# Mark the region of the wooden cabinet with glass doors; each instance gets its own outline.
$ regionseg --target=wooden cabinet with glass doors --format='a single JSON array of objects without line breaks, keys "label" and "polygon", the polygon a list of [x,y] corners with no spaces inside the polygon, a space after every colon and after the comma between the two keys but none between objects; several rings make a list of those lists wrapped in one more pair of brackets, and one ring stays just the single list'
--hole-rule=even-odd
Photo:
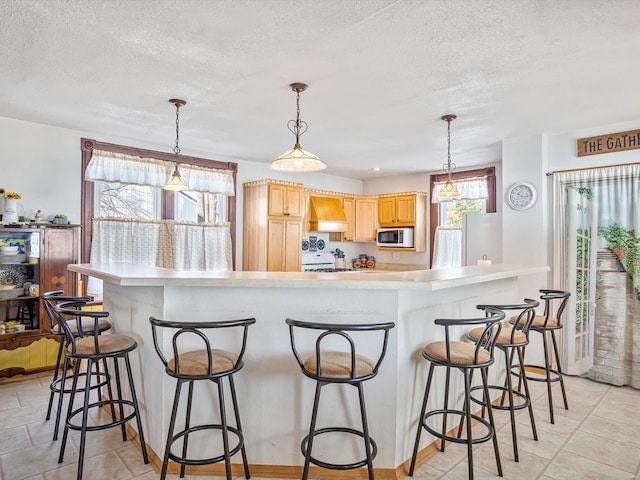
[{"label": "wooden cabinet with glass doors", "polygon": [[0,376],[9,376],[52,368],[55,364],[58,347],[58,337],[51,335],[51,324],[40,299],[40,294],[53,290],[62,290],[68,295],[74,295],[76,291],[76,275],[66,270],[67,265],[77,261],[77,228],[72,226],[50,227],[37,228],[0,228],[0,246],[17,246],[18,250],[15,254],[0,253]]}]

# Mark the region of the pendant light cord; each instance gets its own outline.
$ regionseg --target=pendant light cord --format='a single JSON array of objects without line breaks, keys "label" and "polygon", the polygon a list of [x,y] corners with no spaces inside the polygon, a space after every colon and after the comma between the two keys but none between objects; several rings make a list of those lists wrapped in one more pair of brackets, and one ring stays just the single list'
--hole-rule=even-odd
[{"label": "pendant light cord", "polygon": [[176,105],[176,144],[173,150],[176,156],[177,157],[181,152],[181,151],[179,147],[179,110],[180,106],[177,102]]}]

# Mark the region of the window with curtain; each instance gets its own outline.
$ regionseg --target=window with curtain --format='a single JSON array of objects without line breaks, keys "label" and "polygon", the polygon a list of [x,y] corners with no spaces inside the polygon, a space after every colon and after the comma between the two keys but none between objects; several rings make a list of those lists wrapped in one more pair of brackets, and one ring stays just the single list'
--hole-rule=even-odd
[{"label": "window with curtain", "polygon": [[431,181],[430,235],[431,241],[431,268],[441,268],[461,266],[461,239],[462,215],[467,212],[484,213],[491,213],[496,211],[495,167],[457,172],[452,173],[452,181],[462,196],[458,201],[439,202],[438,195],[447,180],[447,174],[431,175]]},{"label": "window with curtain", "polygon": [[179,170],[191,190],[176,192],[161,189],[175,167],[175,158],[173,154],[104,143],[89,139],[82,139],[83,168],[82,199],[83,224],[82,245],[82,262],[127,262],[187,270],[232,270],[235,247],[235,189],[237,164],[184,156],[180,156]]}]

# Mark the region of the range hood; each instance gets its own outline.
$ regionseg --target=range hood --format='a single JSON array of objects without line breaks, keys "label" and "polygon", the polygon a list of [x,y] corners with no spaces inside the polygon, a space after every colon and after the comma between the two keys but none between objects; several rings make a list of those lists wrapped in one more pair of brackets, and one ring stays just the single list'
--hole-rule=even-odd
[{"label": "range hood", "polygon": [[347,232],[347,219],[343,208],[339,198],[331,197],[326,197],[310,196],[310,212],[309,219],[310,223],[309,230],[321,232]]}]

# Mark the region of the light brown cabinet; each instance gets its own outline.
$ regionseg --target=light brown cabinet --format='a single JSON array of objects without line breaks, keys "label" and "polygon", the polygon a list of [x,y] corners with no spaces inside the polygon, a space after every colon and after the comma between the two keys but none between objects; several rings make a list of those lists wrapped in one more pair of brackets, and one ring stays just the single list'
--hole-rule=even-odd
[{"label": "light brown cabinet", "polygon": [[377,201],[376,197],[356,197],[354,203],[355,222],[354,235],[354,241],[359,242],[371,242],[376,240],[376,236],[377,224],[376,219]]},{"label": "light brown cabinet", "polygon": [[305,196],[301,184],[268,180],[244,183],[243,238],[243,271],[301,271],[301,243],[303,232],[303,217],[306,213],[303,200]]},{"label": "light brown cabinet", "polygon": [[66,265],[77,262],[77,227],[67,226],[58,227],[49,226],[40,228],[0,228],[0,239],[3,244],[21,245],[22,254],[12,256],[0,255],[0,283],[10,283],[16,285],[14,292],[21,291],[17,296],[10,290],[4,290],[0,300],[0,321],[18,321],[24,327],[24,331],[10,331],[5,329],[0,331],[0,350],[6,350],[0,356],[0,376],[10,376],[34,371],[45,370],[54,366],[58,347],[58,337],[51,335],[51,325],[39,295],[26,291],[22,293],[24,281],[39,285],[39,294],[55,290],[63,290],[66,295],[76,295],[76,275],[68,271]]},{"label": "light brown cabinet", "polygon": [[412,194],[408,195],[403,195],[394,196],[380,196],[378,199],[378,222],[381,227],[409,227],[414,226],[416,219],[416,195]]},{"label": "light brown cabinet", "polygon": [[301,185],[299,186],[276,184],[268,184],[268,201],[269,209],[268,214],[272,216],[282,216],[301,217],[303,212],[302,205],[303,190]]}]

